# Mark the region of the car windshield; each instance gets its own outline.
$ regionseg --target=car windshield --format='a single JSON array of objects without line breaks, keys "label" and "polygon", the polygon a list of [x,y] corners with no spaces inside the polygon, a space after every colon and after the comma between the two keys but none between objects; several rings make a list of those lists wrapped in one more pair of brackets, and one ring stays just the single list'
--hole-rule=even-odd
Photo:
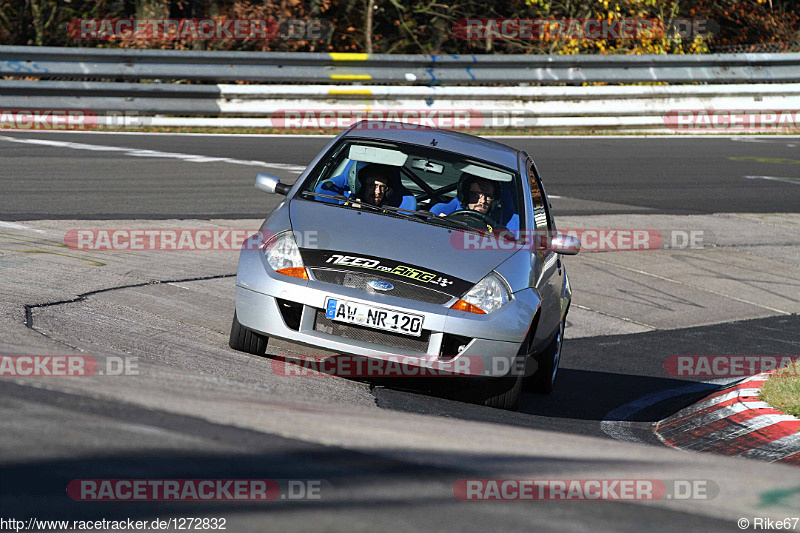
[{"label": "car windshield", "polygon": [[367,209],[390,216],[407,217],[425,223],[482,230],[509,230],[516,236],[523,225],[523,207],[519,175],[516,171],[463,155],[437,149],[406,144],[350,139],[340,143],[331,150],[321,166],[307,178],[299,194],[306,199],[352,209]]}]

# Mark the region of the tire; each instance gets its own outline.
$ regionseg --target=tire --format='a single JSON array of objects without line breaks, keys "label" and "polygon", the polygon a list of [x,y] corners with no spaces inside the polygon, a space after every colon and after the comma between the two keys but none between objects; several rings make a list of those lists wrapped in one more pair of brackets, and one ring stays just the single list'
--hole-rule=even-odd
[{"label": "tire", "polygon": [[563,345],[566,315],[560,324],[558,331],[546,349],[537,357],[538,365],[538,369],[531,378],[531,383],[530,390],[537,393],[544,394],[550,394],[553,390],[560,362]]},{"label": "tire", "polygon": [[509,374],[504,377],[491,379],[474,392],[472,402],[495,408],[517,412],[525,378],[524,374],[525,362],[531,351],[531,344],[535,330],[533,328],[518,352]]},{"label": "tire", "polygon": [[502,378],[493,386],[489,386],[489,396],[484,400],[483,404],[490,407],[511,411],[517,411],[523,386],[524,373],[519,369],[524,367],[524,356],[518,355],[515,364],[510,373],[511,375]]},{"label": "tire", "polygon": [[233,317],[229,341],[229,346],[236,350],[260,356],[265,354],[268,342],[268,337],[252,331],[241,325],[235,312]]}]

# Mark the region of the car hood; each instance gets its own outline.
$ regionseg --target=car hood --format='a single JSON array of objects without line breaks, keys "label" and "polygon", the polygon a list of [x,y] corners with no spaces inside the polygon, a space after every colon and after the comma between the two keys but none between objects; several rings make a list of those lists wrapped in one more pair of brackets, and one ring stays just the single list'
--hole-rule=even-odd
[{"label": "car hood", "polygon": [[373,212],[350,209],[319,202],[297,199],[289,203],[291,225],[307,266],[312,266],[323,257],[330,258],[331,254],[339,252],[353,256],[386,259],[386,264],[401,264],[429,272],[433,271],[474,284],[512,255],[518,249],[473,249],[466,249],[464,238],[470,239],[467,243],[476,243],[480,235],[470,232],[450,231],[446,228]]}]

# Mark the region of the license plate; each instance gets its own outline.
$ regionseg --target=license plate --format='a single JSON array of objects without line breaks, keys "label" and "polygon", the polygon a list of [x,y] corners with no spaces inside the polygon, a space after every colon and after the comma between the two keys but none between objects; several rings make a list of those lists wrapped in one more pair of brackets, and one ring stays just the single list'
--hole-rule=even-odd
[{"label": "license plate", "polygon": [[423,316],[405,313],[388,309],[366,305],[345,300],[327,297],[325,303],[326,317],[332,320],[342,322],[414,336],[421,336]]}]

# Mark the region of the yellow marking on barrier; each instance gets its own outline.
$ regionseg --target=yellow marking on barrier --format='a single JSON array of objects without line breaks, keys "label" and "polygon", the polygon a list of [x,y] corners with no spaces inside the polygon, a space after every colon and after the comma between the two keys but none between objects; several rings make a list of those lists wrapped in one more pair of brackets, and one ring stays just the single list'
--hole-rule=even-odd
[{"label": "yellow marking on barrier", "polygon": [[329,79],[336,80],[372,80],[371,75],[365,74],[332,74]]},{"label": "yellow marking on barrier", "polygon": [[329,89],[329,95],[358,95],[371,96],[372,94],[371,90],[365,89],[351,89],[353,90],[345,89]]},{"label": "yellow marking on barrier", "polygon": [[363,53],[329,53],[332,60],[337,61],[361,61],[369,59],[369,54]]}]

